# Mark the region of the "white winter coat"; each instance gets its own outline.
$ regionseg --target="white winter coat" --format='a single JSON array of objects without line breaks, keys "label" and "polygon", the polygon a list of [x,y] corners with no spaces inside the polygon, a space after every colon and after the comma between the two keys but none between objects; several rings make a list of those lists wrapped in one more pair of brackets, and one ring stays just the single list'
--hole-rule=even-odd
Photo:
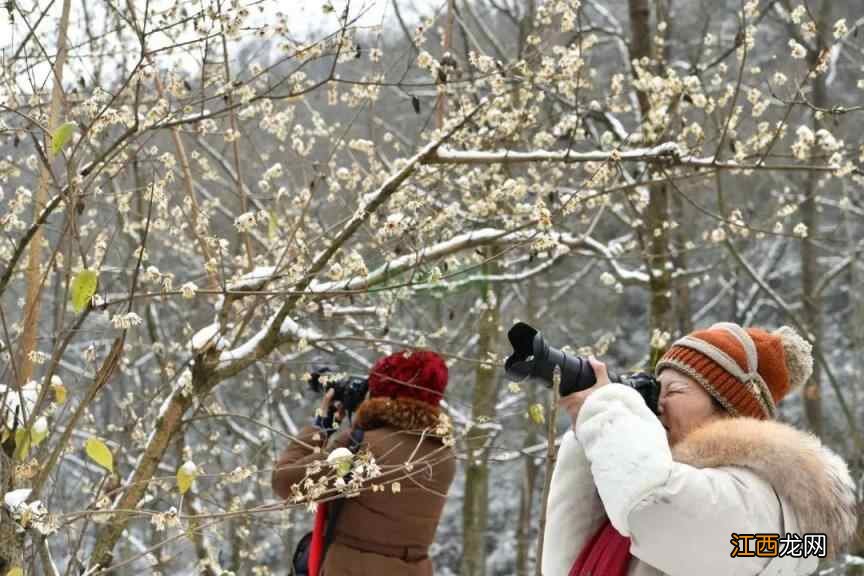
[{"label": "white winter coat", "polygon": [[543,576],[567,576],[579,553],[607,516],[614,527],[631,541],[629,576],[694,576],[805,575],[814,572],[819,558],[774,557],[732,557],[731,534],[827,534],[829,556],[849,541],[856,528],[854,486],[844,462],[812,436],[782,423],[745,418],[732,418],[716,421],[688,435],[674,450],[669,447],[664,428],[634,389],[613,383],[596,390],[586,399],[575,425],[563,438],[554,470],[547,511],[542,562]]}]

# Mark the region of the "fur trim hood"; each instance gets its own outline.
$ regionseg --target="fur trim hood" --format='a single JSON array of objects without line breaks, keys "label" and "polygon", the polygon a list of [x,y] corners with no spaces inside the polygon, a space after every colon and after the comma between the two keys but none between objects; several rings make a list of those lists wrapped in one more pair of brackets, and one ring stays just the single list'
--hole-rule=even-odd
[{"label": "fur trim hood", "polygon": [[389,426],[401,430],[419,432],[430,429],[436,429],[440,424],[441,409],[419,400],[401,397],[395,398],[376,397],[368,399],[361,404],[355,416],[355,425],[366,430]]},{"label": "fur trim hood", "polygon": [[740,417],[714,421],[693,432],[673,448],[673,456],[676,461],[700,468],[731,466],[747,468],[769,483],[774,489],[796,512],[802,533],[823,533],[827,535],[829,555],[835,552],[851,540],[856,531],[855,486],[844,461],[813,435],[779,422]]}]

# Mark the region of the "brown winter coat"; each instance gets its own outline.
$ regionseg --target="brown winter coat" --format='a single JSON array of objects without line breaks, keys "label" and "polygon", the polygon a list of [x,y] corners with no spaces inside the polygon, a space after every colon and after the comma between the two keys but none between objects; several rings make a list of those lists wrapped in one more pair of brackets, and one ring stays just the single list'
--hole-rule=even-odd
[{"label": "brown winter coat", "polygon": [[[409,399],[372,398],[362,404],[354,419],[354,425],[365,429],[360,455],[367,448],[382,471],[380,476],[366,481],[360,494],[345,501],[336,523],[333,540],[326,553],[320,576],[371,576],[376,575],[431,576],[434,570],[428,555],[455,471],[454,451],[442,442],[440,410],[420,401]],[[316,482],[324,476],[333,479],[332,469],[326,462],[327,454],[338,447],[348,447],[351,430],[340,431],[327,442],[318,428],[305,427],[278,459],[272,477],[273,491],[282,498],[292,498],[309,477]],[[316,461],[322,462],[321,471],[314,471]],[[322,498],[335,493],[329,490]]]}]

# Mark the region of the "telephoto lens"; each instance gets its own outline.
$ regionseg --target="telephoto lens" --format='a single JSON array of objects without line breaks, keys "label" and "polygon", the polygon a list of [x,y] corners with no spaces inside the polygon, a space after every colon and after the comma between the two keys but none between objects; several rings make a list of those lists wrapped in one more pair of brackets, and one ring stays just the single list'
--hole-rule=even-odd
[{"label": "telephoto lens", "polygon": [[[529,379],[542,381],[548,388],[552,386],[555,365],[561,369],[561,380],[559,386],[559,395],[564,396],[592,387],[596,382],[596,376],[587,358],[568,354],[547,344],[544,339],[542,333],[528,324],[519,322],[508,331],[508,337],[514,352],[505,360],[505,372],[510,380],[520,382]],[[634,388],[643,398],[650,409],[657,415],[660,387],[659,383],[651,374],[644,372],[636,372],[619,376],[610,375],[610,380]]]}]

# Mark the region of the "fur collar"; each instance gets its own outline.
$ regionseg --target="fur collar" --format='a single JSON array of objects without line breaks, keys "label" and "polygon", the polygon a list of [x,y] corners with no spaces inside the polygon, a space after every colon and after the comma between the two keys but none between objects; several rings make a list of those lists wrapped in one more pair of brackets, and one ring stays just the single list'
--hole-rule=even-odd
[{"label": "fur collar", "polygon": [[854,536],[856,528],[855,488],[845,463],[839,456],[821,444],[817,437],[779,422],[738,417],[714,421],[693,432],[673,448],[674,460],[700,468],[736,466],[747,468],[768,482],[775,490],[797,513],[801,533],[827,533],[829,554],[843,547]]},{"label": "fur collar", "polygon": [[367,430],[389,426],[401,430],[418,432],[423,430],[436,428],[439,424],[440,408],[412,398],[394,398],[379,397],[368,399],[361,404],[355,416],[355,425]]}]

